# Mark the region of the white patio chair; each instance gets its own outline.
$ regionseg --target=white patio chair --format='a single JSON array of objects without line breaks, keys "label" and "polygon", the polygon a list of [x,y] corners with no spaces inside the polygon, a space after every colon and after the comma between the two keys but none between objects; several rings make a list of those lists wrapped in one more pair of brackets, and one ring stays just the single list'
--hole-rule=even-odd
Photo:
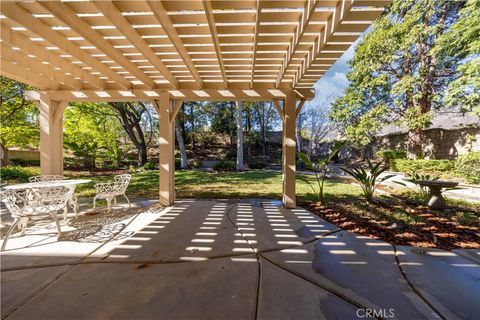
[{"label": "white patio chair", "polygon": [[[29,177],[29,182],[33,183],[36,182],[42,182],[59,181],[64,180],[64,177],[59,175],[38,175],[40,176],[35,176]],[[73,208],[75,215],[75,217],[78,217],[78,199],[75,193],[75,191],[76,185],[70,185],[69,187],[71,192],[71,196],[69,200],[69,205]],[[68,220],[67,219],[68,207],[65,207],[63,215],[64,221]]]},{"label": "white patio chair", "polygon": [[14,221],[7,231],[1,249],[2,252],[5,248],[9,237],[16,226],[20,224],[21,235],[25,234],[26,227],[29,220],[32,216],[50,215],[55,222],[59,238],[62,234],[57,216],[57,211],[64,210],[70,197],[70,189],[66,187],[61,186],[57,187],[47,187],[31,188],[19,190],[4,190],[1,194],[2,202],[4,202],[6,207],[13,217]]},{"label": "white patio chair", "polygon": [[108,212],[110,212],[112,207],[111,203],[113,199],[115,206],[117,203],[116,197],[122,195],[127,201],[130,208],[131,206],[130,202],[125,193],[128,187],[129,183],[131,179],[131,174],[123,174],[114,176],[114,183],[99,183],[95,185],[96,195],[93,200],[93,210],[96,206],[96,199],[105,199],[107,202]]}]

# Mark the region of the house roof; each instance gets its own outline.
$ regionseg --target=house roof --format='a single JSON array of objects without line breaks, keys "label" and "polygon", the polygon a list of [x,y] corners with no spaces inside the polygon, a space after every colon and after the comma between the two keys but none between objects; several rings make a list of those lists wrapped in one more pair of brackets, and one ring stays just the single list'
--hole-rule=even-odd
[{"label": "house roof", "polygon": [[[480,128],[480,118],[476,115],[470,113],[464,114],[458,111],[451,111],[447,112],[439,112],[435,114],[432,120],[432,124],[427,130],[435,129],[452,130],[467,128],[471,127]],[[387,125],[382,128],[376,136],[384,136],[393,134],[408,133],[408,128],[404,126]]]}]

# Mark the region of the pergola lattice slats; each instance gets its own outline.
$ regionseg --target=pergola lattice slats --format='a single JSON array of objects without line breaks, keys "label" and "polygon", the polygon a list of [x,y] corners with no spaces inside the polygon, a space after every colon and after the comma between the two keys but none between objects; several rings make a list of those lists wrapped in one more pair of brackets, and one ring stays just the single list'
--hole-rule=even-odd
[{"label": "pergola lattice slats", "polygon": [[2,57],[11,61],[15,61],[18,67],[22,66],[25,69],[30,69],[32,73],[38,74],[42,74],[42,76],[52,80],[54,84],[52,85],[58,85],[58,83],[55,83],[55,79],[59,80],[66,86],[72,89],[77,90],[81,90],[83,86],[82,82],[64,74],[51,66],[43,64],[42,61],[35,58],[30,58],[24,51],[20,50],[15,50],[11,47],[2,42],[0,46],[2,55]]},{"label": "pergola lattice slats", "polygon": [[77,16],[76,13],[63,3],[54,1],[41,2],[42,6],[43,6],[64,22],[71,28],[91,43],[95,45],[98,49],[106,54],[110,58],[114,60],[138,79],[143,82],[147,87],[154,87],[154,82],[134,64],[127,58],[120,53],[110,42],[106,40],[97,32],[91,28],[89,24]]},{"label": "pergola lattice slats", "polygon": [[[10,27],[3,23],[2,23],[0,27],[2,43],[7,44],[13,48],[17,48],[25,52],[28,52],[35,57],[43,62],[47,62],[50,68],[53,66],[62,70],[65,74],[69,74],[78,79],[89,84],[92,88],[97,89],[106,88],[106,82],[94,76],[77,66],[62,58],[58,55],[48,50],[44,47],[32,41],[27,37],[17,32],[13,31]],[[43,89],[41,85],[37,85],[38,88]]]},{"label": "pergola lattice slats", "polygon": [[[391,1],[387,0],[344,0],[246,1],[186,0],[182,1],[95,1],[91,2],[71,1],[61,3],[56,1],[38,2],[4,2],[1,9],[2,15],[2,39],[10,32],[23,38],[21,47],[6,41],[5,45],[18,47],[26,52],[26,40],[31,43],[37,53],[34,58],[45,61],[46,52],[51,52],[57,59],[49,58],[49,62],[60,67],[67,77],[59,75],[45,77],[45,83],[37,83],[40,89],[72,88],[73,82],[64,83],[69,76],[81,82],[82,89],[188,89],[201,89],[310,88],[320,78],[325,70],[337,60]],[[32,40],[31,33],[36,35],[41,41]],[[51,79],[59,83],[53,87]],[[79,89],[76,83],[74,89]]]},{"label": "pergola lattice slats", "polygon": [[61,50],[81,61],[115,81],[115,83],[122,88],[130,88],[130,82],[96,59],[83,50],[77,45],[64,37],[57,31],[52,30],[49,26],[39,20],[32,17],[32,14],[25,10],[16,3],[10,3],[2,3],[1,10],[2,14],[38,35],[40,37],[52,45],[57,47]]},{"label": "pergola lattice slats", "polygon": [[164,63],[149,46],[137,31],[131,26],[129,22],[116,7],[112,2],[106,1],[98,1],[94,4],[104,16],[108,18],[110,22],[123,33],[126,37],[143,55],[172,85],[174,87],[178,87],[178,81]]},{"label": "pergola lattice slats", "polygon": [[183,43],[177,30],[174,26],[169,17],[166,10],[163,5],[161,1],[146,1],[155,16],[162,26],[163,30],[167,35],[179,54],[194,78],[198,83],[200,87],[203,81],[199,74],[195,65],[192,60],[188,51]]}]

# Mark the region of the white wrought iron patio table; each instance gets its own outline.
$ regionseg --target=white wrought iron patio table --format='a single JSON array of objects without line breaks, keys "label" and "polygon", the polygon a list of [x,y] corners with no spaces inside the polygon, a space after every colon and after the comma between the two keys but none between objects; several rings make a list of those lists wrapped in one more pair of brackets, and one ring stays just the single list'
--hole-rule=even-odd
[{"label": "white wrought iron patio table", "polygon": [[[72,196],[69,201],[69,204],[73,209],[76,216],[78,213],[78,207],[77,198],[75,194],[76,185],[89,183],[93,180],[83,179],[70,179],[68,180],[62,180],[46,181],[23,183],[19,184],[7,185],[2,188],[12,190],[17,190],[47,187],[54,187],[63,186],[69,188]],[[66,221],[66,211],[64,214],[64,218]]]}]

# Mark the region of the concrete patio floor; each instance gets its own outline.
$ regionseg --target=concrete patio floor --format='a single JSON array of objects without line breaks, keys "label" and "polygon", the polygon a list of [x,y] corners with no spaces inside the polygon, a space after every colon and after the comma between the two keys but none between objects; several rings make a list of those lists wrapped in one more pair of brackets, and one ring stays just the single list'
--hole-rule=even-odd
[{"label": "concrete patio floor", "polygon": [[340,319],[365,318],[428,319],[476,319],[480,313],[480,252],[473,250],[448,251],[397,246],[342,230],[299,207],[289,210],[282,207],[280,201],[245,199],[241,200],[180,200],[172,207],[163,209],[151,201],[135,201],[136,208],[126,211],[119,209],[102,221],[94,216],[81,217],[62,224],[63,236],[57,240],[53,223],[42,220],[28,229],[26,235],[11,238],[1,256],[1,318],[14,319],[247,319]]}]

